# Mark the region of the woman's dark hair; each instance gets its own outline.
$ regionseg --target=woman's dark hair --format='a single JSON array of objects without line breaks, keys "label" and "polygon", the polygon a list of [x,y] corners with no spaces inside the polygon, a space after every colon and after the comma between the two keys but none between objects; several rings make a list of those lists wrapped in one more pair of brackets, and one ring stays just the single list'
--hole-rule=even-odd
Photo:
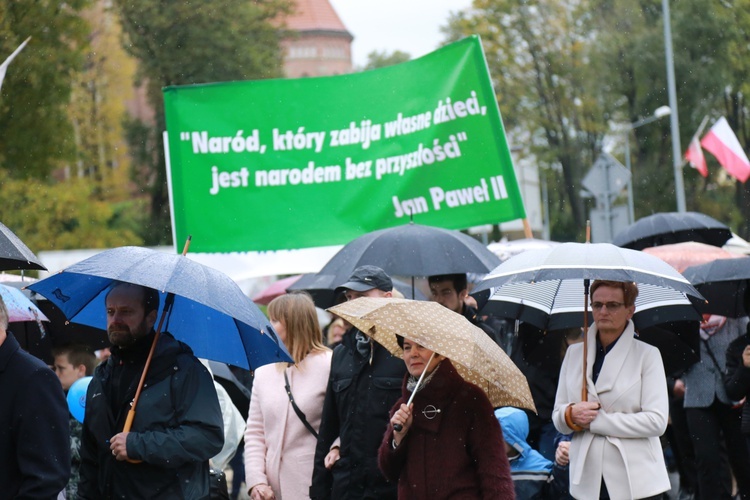
[{"label": "woman's dark hair", "polygon": [[395,335],[396,337],[397,342],[400,348],[403,349],[404,343],[404,337],[399,335]]}]

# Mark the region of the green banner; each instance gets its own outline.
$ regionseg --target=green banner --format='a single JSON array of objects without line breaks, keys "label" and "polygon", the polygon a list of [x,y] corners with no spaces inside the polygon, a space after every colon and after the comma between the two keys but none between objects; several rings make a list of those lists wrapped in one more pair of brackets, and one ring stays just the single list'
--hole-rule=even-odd
[{"label": "green banner", "polygon": [[364,233],[409,222],[411,213],[416,223],[454,229],[524,218],[525,213],[479,37],[469,37],[413,61],[377,70],[330,77],[235,82],[164,88],[168,142],[168,163],[174,238],[177,243],[192,235],[191,252],[215,252],[290,249],[347,243]]}]

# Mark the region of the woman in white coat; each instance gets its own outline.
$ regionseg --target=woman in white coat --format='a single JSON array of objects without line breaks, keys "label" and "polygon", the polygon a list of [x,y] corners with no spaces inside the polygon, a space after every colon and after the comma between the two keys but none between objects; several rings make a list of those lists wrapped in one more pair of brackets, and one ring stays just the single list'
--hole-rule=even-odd
[{"label": "woman in white coat", "polygon": [[570,493],[576,499],[642,499],[661,498],[661,494],[671,488],[659,438],[667,429],[668,405],[666,379],[659,349],[635,339],[632,319],[635,309],[634,301],[638,293],[636,284],[610,281],[595,281],[590,287],[594,324],[588,331],[587,373],[588,401],[581,401],[583,343],[569,347],[562,365],[552,420],[559,431],[566,434],[574,432],[570,448]]},{"label": "woman in white coat", "polygon": [[[294,366],[284,363],[262,366],[256,370],[245,436],[244,458],[247,483],[252,500],[292,500],[308,498],[317,438],[312,431],[318,432],[331,363],[331,351],[323,345],[322,335],[313,301],[306,293],[294,293],[278,297],[269,304],[268,312],[272,325],[295,361]],[[296,412],[292,403],[292,397],[300,413]]]}]

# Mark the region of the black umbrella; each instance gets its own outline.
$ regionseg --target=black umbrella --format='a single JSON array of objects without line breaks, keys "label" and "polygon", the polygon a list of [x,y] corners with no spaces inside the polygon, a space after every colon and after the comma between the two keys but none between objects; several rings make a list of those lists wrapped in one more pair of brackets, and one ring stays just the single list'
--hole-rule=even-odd
[{"label": "black umbrella", "polygon": [[[287,291],[304,291],[310,294],[316,306],[322,309],[326,309],[335,305],[344,300],[339,300],[335,293],[335,289],[344,282],[346,282],[346,278],[342,281],[338,281],[337,277],[329,274],[315,273],[302,275],[303,276],[287,289]],[[414,297],[412,297],[412,285],[403,282],[397,279],[393,279],[393,287],[407,298],[412,298],[416,300],[428,300],[419,289],[414,289]]]},{"label": "black umbrella", "polygon": [[614,237],[613,244],[621,247],[639,250],[650,247],[692,241],[700,242],[719,247],[723,246],[732,236],[731,230],[724,224],[704,214],[696,212],[666,212],[651,215],[640,219],[623,230]]},{"label": "black umbrella", "polygon": [[[436,275],[460,273],[486,273],[500,263],[500,259],[477,240],[458,231],[410,223],[401,226],[375,231],[364,235],[350,242],[334,255],[317,275],[332,276],[330,283],[337,285],[346,282],[353,270],[362,265],[372,265],[380,267],[392,276],[421,277]],[[298,281],[291,289],[302,289]]]},{"label": "black umbrella", "polygon": [[4,224],[0,223],[0,270],[14,270],[19,269],[36,270],[47,270],[29,248]]},{"label": "black umbrella", "polygon": [[733,259],[721,259],[696,266],[689,267],[682,273],[705,298],[707,302],[698,306],[701,312],[736,318],[750,314],[746,302],[750,298],[748,290],[750,286],[750,257],[744,257]]}]

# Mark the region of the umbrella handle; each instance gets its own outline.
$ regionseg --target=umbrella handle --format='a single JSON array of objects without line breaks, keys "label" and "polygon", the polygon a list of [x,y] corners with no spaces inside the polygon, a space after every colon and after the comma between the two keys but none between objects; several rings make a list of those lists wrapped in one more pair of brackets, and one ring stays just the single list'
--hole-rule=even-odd
[{"label": "umbrella handle", "polygon": [[[169,293],[166,298],[162,314],[155,332],[154,338],[139,381],[133,401],[126,417],[125,423],[123,427],[123,432],[129,432],[132,426],[136,409],[144,384],[155,350],[162,328],[165,318],[170,312],[175,298],[173,293]],[[136,460],[126,459],[131,463],[141,463],[141,460]]]},{"label": "umbrella handle", "polygon": [[588,397],[587,384],[587,355],[588,341],[587,343],[588,325],[589,289],[589,279],[584,279],[584,315],[583,338],[583,369],[582,378],[581,401],[587,401]]},{"label": "umbrella handle", "polygon": [[[135,409],[131,408],[127,414],[125,423],[123,427],[123,432],[128,433],[132,426],[135,415]],[[133,464],[142,463],[142,460],[139,460],[127,458],[126,461]]]},{"label": "umbrella handle", "polygon": [[[420,386],[422,381],[425,376],[427,370],[435,355],[434,350],[426,365],[407,403],[407,406],[411,405],[415,395]],[[404,427],[400,424],[395,424],[393,427],[395,431],[400,432]]]}]

